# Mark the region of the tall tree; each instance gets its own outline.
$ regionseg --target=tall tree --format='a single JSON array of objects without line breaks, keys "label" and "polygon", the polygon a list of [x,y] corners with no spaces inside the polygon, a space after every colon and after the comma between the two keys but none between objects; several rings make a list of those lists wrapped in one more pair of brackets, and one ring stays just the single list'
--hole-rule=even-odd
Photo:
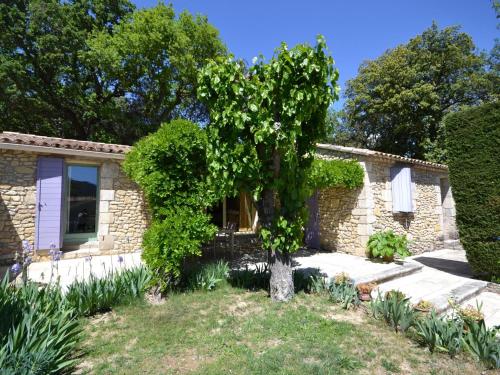
[{"label": "tall tree", "polygon": [[0,130],[11,130],[82,139],[129,143],[158,128],[161,122],[178,116],[198,121],[207,121],[207,114],[196,98],[196,70],[203,66],[206,60],[225,53],[225,48],[218,36],[217,30],[207,22],[206,18],[183,13],[176,17],[172,7],[161,4],[154,8],[137,11],[129,0],[8,0],[0,5]]},{"label": "tall tree", "polygon": [[268,64],[261,59],[247,71],[242,63],[228,59],[221,59],[209,65],[202,70],[199,77],[199,97],[206,102],[210,110],[210,123],[207,128],[208,142],[207,154],[210,176],[222,194],[233,195],[241,189],[251,192],[259,215],[260,231],[264,248],[268,250],[271,274],[270,287],[271,299],[278,301],[288,301],[294,294],[290,254],[297,250],[301,244],[305,200],[310,192],[307,178],[313,159],[316,141],[326,136],[325,118],[328,107],[337,96],[337,71],[332,67],[333,59],[327,54],[325,41],[320,37],[315,48],[302,44],[290,50],[283,44]]},{"label": "tall tree", "polygon": [[405,44],[388,51],[375,60],[365,62],[361,66],[357,77],[347,82],[345,110],[347,122],[353,131],[354,139],[367,147],[382,151],[413,157],[441,161],[445,158],[442,119],[449,112],[457,110],[461,105],[473,105],[496,98],[499,94],[499,87],[492,84],[491,78],[487,73],[486,56],[477,52],[471,37],[467,34],[460,32],[458,27],[450,27],[440,30],[434,22],[431,27]]}]

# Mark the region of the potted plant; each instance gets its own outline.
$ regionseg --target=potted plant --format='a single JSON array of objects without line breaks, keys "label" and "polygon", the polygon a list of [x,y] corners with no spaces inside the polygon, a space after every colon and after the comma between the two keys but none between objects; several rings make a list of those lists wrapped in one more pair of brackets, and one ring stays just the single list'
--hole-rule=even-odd
[{"label": "potted plant", "polygon": [[408,249],[408,241],[405,235],[397,235],[391,230],[373,233],[369,239],[367,245],[367,255],[371,258],[378,258],[382,259],[386,262],[393,262],[395,254],[399,255],[402,258],[411,255],[410,251]]},{"label": "potted plant", "polygon": [[406,295],[402,292],[398,290],[391,290],[385,293],[385,299],[388,299],[395,298],[400,301],[406,299]]},{"label": "potted plant", "polygon": [[361,283],[356,286],[358,291],[359,299],[366,302],[372,300],[371,293],[377,286],[377,283]]},{"label": "potted plant", "polygon": [[427,313],[431,311],[434,307],[434,305],[430,302],[425,300],[421,300],[416,304],[414,305],[414,309],[420,312]]}]

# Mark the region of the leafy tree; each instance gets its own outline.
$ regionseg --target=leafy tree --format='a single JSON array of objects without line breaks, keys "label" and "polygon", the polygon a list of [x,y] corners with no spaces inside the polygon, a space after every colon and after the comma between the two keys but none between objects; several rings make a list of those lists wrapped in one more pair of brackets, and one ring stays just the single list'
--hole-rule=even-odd
[{"label": "leafy tree", "polygon": [[138,141],[127,155],[123,167],[125,171],[143,190],[152,216],[152,224],[146,231],[143,242],[144,248],[142,257],[153,272],[155,284],[163,291],[173,286],[180,279],[182,262],[187,257],[201,254],[201,244],[210,240],[215,233],[216,227],[210,223],[210,216],[206,214],[206,210],[213,202],[213,195],[207,181],[208,168],[206,155],[207,139],[205,131],[192,122],[185,120],[175,120],[161,126],[159,130]]},{"label": "leafy tree", "polygon": [[202,16],[194,17],[185,12],[176,17],[172,7],[161,4],[154,8],[137,11],[129,0],[7,0],[0,3],[0,130],[13,130],[55,136],[129,144],[144,135],[156,130],[162,122],[179,116],[197,121],[207,120],[206,112],[196,98],[196,70],[204,65],[206,59],[225,53],[225,48],[220,40],[216,29]]},{"label": "leafy tree", "polygon": [[133,13],[130,19],[115,26],[112,34],[104,31],[98,33],[89,41],[90,51],[87,56],[91,65],[96,66],[102,71],[102,77],[108,92],[119,92],[118,100],[126,103],[127,127],[123,130],[125,135],[134,139],[155,129],[162,123],[180,117],[189,119],[196,122],[204,122],[209,118],[206,109],[196,98],[197,80],[198,70],[205,65],[207,60],[225,54],[225,47],[218,37],[218,30],[208,23],[207,18],[199,15],[195,17],[185,11],[176,17],[173,7],[160,4],[158,6]]},{"label": "leafy tree", "polygon": [[361,66],[357,77],[347,82],[345,110],[347,122],[353,130],[353,139],[368,147],[378,150],[413,157],[441,161],[445,160],[442,118],[448,113],[456,110],[463,105],[472,105],[498,98],[500,85],[495,85],[491,78],[499,75],[487,74],[486,55],[478,54],[471,38],[468,34],[460,32],[458,27],[449,27],[442,30],[434,23],[431,27],[405,44],[389,50],[376,60],[364,62]]},{"label": "leafy tree", "polygon": [[325,119],[328,107],[337,96],[337,84],[338,73],[333,67],[333,59],[327,54],[325,41],[319,37],[316,47],[299,45],[290,50],[284,43],[266,64],[261,56],[248,71],[243,64],[230,58],[220,59],[203,68],[199,76],[199,98],[206,102],[210,110],[210,123],[207,128],[208,142],[207,154],[210,178],[219,188],[221,194],[234,195],[241,189],[251,192],[258,212],[261,228],[260,232],[264,248],[268,250],[271,274],[270,285],[271,298],[276,301],[286,301],[293,297],[294,292],[290,254],[301,246],[306,197],[312,192],[307,179],[313,161],[316,141],[326,136]]}]

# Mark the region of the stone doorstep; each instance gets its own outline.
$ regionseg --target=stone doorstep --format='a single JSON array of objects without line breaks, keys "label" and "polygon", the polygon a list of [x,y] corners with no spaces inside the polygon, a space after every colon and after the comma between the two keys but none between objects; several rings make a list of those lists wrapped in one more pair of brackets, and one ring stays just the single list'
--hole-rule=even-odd
[{"label": "stone doorstep", "polygon": [[487,282],[471,280],[453,289],[448,293],[439,295],[436,297],[429,300],[435,307],[437,313],[444,313],[451,308],[449,301],[452,297],[458,305],[478,295],[487,288]]},{"label": "stone doorstep", "polygon": [[357,278],[354,278],[354,284],[357,285],[363,283],[368,283],[373,282],[379,284],[395,279],[410,275],[421,271],[424,266],[415,262],[404,262],[402,265],[383,271],[366,276]]}]

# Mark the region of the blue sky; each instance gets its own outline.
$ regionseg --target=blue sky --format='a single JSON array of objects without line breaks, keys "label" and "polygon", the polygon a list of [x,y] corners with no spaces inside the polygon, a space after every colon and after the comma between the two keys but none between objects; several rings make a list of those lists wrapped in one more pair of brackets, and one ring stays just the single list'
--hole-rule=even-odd
[{"label": "blue sky", "polygon": [[[206,15],[211,23],[219,29],[222,39],[235,56],[251,62],[252,58],[262,53],[266,57],[270,57],[275,49],[283,40],[291,46],[303,42],[314,43],[316,34],[324,34],[340,75],[340,84],[342,89],[346,80],[355,77],[360,63],[367,59],[373,59],[379,56],[387,49],[406,42],[412,37],[422,32],[435,20],[441,28],[446,26],[461,25],[463,30],[471,35],[477,47],[482,50],[490,50],[500,33],[496,28],[496,18],[490,0],[364,0],[341,1],[331,0],[266,0],[241,1],[235,0],[201,0],[195,1],[180,0],[172,2],[176,11],[186,10]],[[149,7],[157,4],[158,0],[131,0],[139,7]]]}]

